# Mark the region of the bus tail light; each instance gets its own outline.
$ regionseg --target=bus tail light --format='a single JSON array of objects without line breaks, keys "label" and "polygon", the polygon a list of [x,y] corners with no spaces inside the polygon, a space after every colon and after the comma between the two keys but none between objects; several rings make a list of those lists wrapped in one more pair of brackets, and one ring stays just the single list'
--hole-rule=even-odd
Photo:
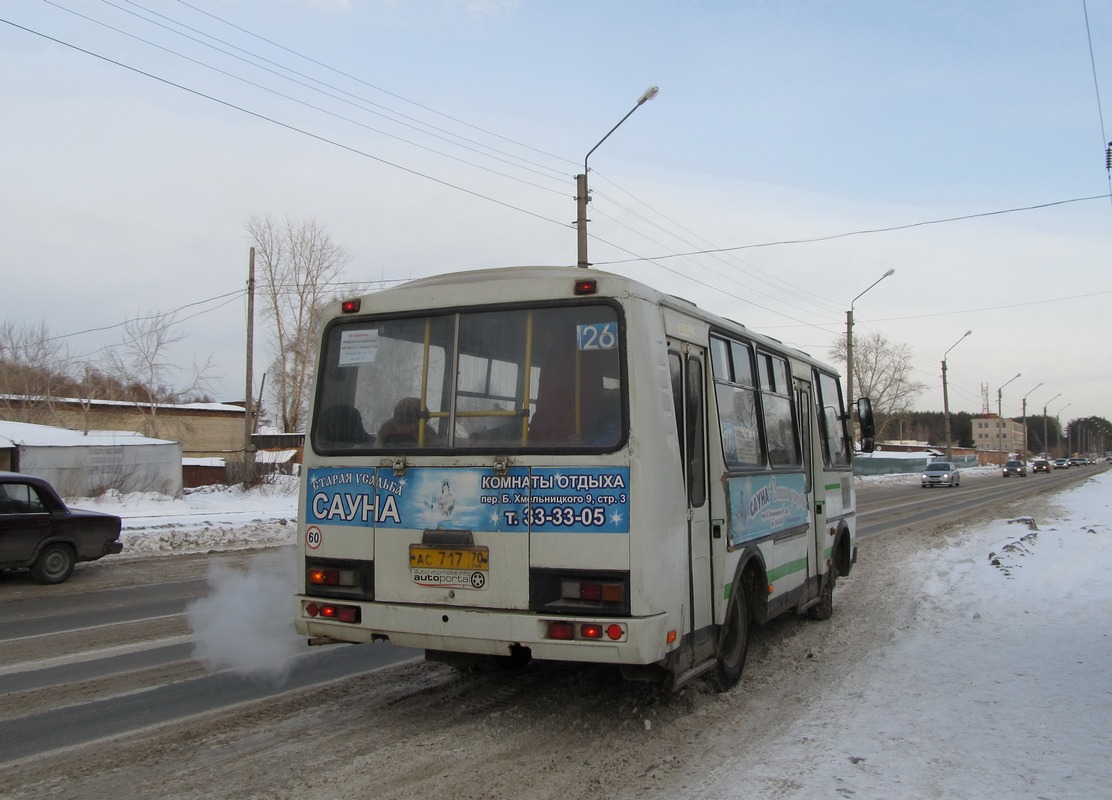
[{"label": "bus tail light", "polygon": [[564,587],[571,590],[564,596],[593,602],[620,603],[624,600],[624,586],[620,583],[606,583],[590,581],[582,581],[577,584],[573,582]]},{"label": "bus tail light", "polygon": [[593,279],[580,279],[575,281],[573,293],[578,296],[591,295],[597,293],[597,280]]},{"label": "bus tail light", "polygon": [[361,621],[361,609],[357,606],[311,602],[307,602],[303,607],[305,614],[311,617],[337,621],[347,623],[356,624]]},{"label": "bus tail light", "polygon": [[349,570],[334,568],[315,567],[307,569],[307,583],[310,587],[323,586],[352,587],[357,585],[355,570]]},{"label": "bus tail light", "polygon": [[590,618],[598,616],[609,617],[627,617],[631,612],[630,576],[628,572],[593,570],[570,570],[535,568],[530,571],[530,609],[542,615],[564,614]]},{"label": "bus tail light", "polygon": [[361,305],[361,299],[350,299],[341,302],[341,309],[342,313],[347,314],[356,313],[360,311]]},{"label": "bus tail light", "polygon": [[574,624],[569,622],[550,622],[548,626],[548,637],[552,639],[571,640],[575,639],[574,628]]},{"label": "bus tail light", "polygon": [[547,638],[555,640],[575,641],[606,640],[617,642],[625,641],[628,632],[624,624],[609,622],[581,622],[559,621],[547,621]]}]

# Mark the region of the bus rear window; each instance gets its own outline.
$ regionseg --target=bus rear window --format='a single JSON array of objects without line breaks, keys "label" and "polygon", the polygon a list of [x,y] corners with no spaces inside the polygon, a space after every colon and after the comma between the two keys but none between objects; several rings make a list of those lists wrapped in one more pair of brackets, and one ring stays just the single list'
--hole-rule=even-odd
[{"label": "bus rear window", "polygon": [[621,442],[624,428],[622,411],[621,328],[615,307],[597,304],[544,308],[521,308],[403,318],[343,321],[328,328],[319,372],[312,442],[317,451],[441,449],[613,449]]}]

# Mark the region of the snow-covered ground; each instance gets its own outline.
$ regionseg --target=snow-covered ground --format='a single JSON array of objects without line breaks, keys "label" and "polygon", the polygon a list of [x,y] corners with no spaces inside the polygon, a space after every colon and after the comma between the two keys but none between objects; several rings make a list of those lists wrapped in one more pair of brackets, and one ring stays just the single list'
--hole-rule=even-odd
[{"label": "snow-covered ground", "polygon": [[1101,471],[1086,482],[1055,496],[1056,518],[1018,517],[965,529],[950,537],[949,546],[920,553],[905,576],[921,584],[913,623],[895,632],[888,645],[873,651],[844,683],[835,685],[788,730],[772,740],[740,748],[737,760],[708,775],[692,798],[749,798],[746,782],[771,783],[775,775],[787,786],[781,797],[932,798],[1095,798],[1112,796],[1103,767],[1112,748],[1112,631],[1103,613],[1112,600],[1112,471]]},{"label": "snow-covered ground", "polygon": [[121,541],[125,544],[122,556],[217,551],[279,546],[294,543],[298,487],[296,477],[282,476],[246,492],[241,486],[210,486],[189,490],[179,499],[155,493],[135,493],[124,495],[110,492],[96,498],[65,498],[71,507],[116,514],[124,520]]},{"label": "snow-covered ground", "polygon": [[[1022,516],[971,527],[949,537],[949,544],[919,554],[901,578],[915,583],[919,599],[913,621],[868,655],[846,680],[836,684],[796,723],[769,740],[740,743],[718,767],[689,787],[691,798],[748,798],[754,785],[780,785],[779,797],[936,798],[1093,798],[1110,796],[1103,765],[1112,747],[1112,629],[1103,616],[1112,599],[1112,471],[1102,471],[1052,499],[1053,518]],[[237,489],[196,491],[179,500],[142,496],[105,498],[73,504],[119,514],[125,518],[125,554],[213,550],[292,544],[297,486],[291,483],[245,493]],[[277,625],[288,626],[286,602],[269,604]],[[861,480],[918,482],[918,474]],[[851,580],[839,592],[854,591]]]}]

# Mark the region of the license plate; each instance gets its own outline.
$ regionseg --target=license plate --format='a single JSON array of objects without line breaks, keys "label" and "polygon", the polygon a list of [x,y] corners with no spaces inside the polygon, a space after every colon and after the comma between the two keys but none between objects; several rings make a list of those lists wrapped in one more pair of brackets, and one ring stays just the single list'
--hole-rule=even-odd
[{"label": "license plate", "polygon": [[438,570],[487,571],[489,567],[489,552],[487,546],[459,547],[444,547],[424,545],[409,545],[409,564],[411,569]]}]

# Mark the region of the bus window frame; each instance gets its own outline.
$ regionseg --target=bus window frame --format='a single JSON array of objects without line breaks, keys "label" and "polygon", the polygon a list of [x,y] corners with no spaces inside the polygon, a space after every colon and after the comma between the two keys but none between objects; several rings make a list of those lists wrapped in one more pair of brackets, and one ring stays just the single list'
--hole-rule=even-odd
[{"label": "bus window frame", "polygon": [[[605,307],[611,309],[618,327],[618,410],[621,424],[617,440],[611,444],[594,445],[577,442],[557,446],[500,442],[488,445],[464,447],[452,444],[428,446],[396,445],[381,447],[372,442],[369,446],[357,447],[350,446],[326,447],[318,435],[322,399],[327,399],[330,406],[340,401],[337,397],[323,398],[328,380],[319,378],[315,381],[309,440],[313,452],[323,457],[346,456],[374,458],[388,454],[471,455],[506,454],[523,455],[605,454],[620,451],[628,444],[630,425],[627,326],[624,306],[616,298],[592,297],[581,299],[498,303],[461,307],[441,307],[333,317],[327,321],[321,336],[317,362],[322,373],[343,368],[327,361],[334,329],[361,326],[371,328],[393,321],[444,318],[452,323],[452,348],[444,360],[451,363],[449,379],[442,388],[450,404],[447,410],[430,412],[430,416],[443,417],[454,427],[458,405],[457,383],[459,376],[461,318],[496,312],[530,311],[592,307]],[[523,417],[528,422],[535,413],[534,409]],[[537,399],[530,397],[526,400],[531,407]],[[355,391],[353,387],[347,400],[351,402]]]}]

